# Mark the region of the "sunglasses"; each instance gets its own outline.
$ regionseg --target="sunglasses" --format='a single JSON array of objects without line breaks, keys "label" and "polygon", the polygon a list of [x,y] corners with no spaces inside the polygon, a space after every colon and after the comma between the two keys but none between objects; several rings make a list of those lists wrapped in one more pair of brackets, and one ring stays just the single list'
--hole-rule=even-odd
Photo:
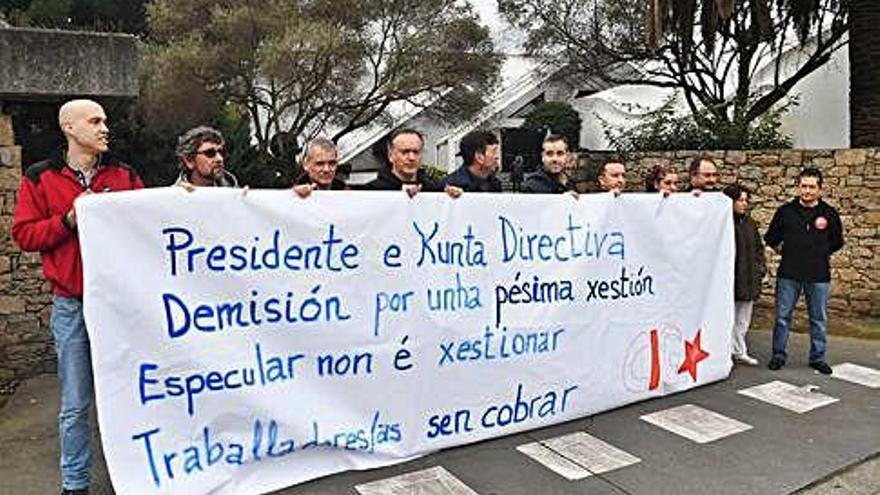
[{"label": "sunglasses", "polygon": [[227,151],[222,147],[218,147],[214,148],[210,148],[206,150],[198,151],[196,153],[197,155],[200,154],[205,156],[206,158],[211,159],[215,158],[218,154],[225,158],[227,155]]}]

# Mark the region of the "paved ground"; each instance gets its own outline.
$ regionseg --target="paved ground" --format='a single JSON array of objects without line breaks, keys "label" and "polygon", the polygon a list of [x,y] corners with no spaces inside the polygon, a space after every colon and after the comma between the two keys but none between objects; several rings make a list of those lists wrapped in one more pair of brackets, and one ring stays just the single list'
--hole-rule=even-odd
[{"label": "paved ground", "polygon": [[[673,396],[648,401],[560,425],[439,452],[405,464],[370,471],[343,473],[280,491],[274,495],[329,495],[362,493],[441,495],[445,493],[516,494],[717,494],[880,495],[880,390],[817,374],[805,366],[808,340],[802,335],[792,335],[790,365],[776,373],[763,368],[738,367],[726,381]],[[58,485],[56,415],[58,390],[54,376],[43,376],[26,382],[0,413],[0,493],[30,495],[55,493]],[[643,415],[659,413],[689,403],[737,421],[748,429],[708,443],[696,443],[640,419]],[[560,450],[558,437],[582,431],[624,452],[616,458],[637,459],[636,463],[603,473],[577,457],[577,452]],[[799,400],[822,399],[821,393],[836,401],[801,414],[737,393],[744,389],[778,380],[797,386]],[[830,364],[852,363],[880,370],[880,342],[834,337],[830,341]],[[446,491],[436,491],[436,486],[422,491],[411,485],[400,491],[389,487],[396,481],[365,484],[437,466],[427,474],[455,477],[459,482]],[[552,457],[576,479],[569,480],[517,450],[520,445],[528,444]],[[755,331],[750,336],[754,353],[766,364],[769,334]],[[113,494],[103,463],[99,461],[93,493]]]}]

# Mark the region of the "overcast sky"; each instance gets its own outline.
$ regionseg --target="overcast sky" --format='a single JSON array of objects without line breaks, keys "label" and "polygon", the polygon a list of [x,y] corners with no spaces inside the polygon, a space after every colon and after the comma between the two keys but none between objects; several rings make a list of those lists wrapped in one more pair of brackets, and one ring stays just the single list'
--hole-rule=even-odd
[{"label": "overcast sky", "polygon": [[497,0],[470,0],[475,10],[481,18],[484,23],[490,28],[496,45],[496,50],[502,51],[507,53],[519,51],[518,47],[522,41],[523,35],[514,29],[508,24],[502,20],[497,8]]}]

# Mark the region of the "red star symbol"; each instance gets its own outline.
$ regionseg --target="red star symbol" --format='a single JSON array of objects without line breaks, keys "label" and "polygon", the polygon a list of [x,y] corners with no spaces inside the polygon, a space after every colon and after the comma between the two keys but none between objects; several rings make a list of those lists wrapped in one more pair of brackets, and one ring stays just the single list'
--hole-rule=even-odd
[{"label": "red star symbol", "polygon": [[710,354],[701,349],[701,330],[698,329],[696,336],[692,342],[685,341],[685,357],[683,362],[678,369],[679,374],[687,371],[695,382],[697,379],[697,364],[701,361],[709,357]]}]

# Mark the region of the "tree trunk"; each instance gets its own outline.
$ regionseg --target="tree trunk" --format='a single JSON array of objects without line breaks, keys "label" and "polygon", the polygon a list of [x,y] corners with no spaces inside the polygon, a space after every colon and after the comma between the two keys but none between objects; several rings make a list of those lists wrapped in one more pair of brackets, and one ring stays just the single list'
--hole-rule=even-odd
[{"label": "tree trunk", "polygon": [[850,75],[850,145],[855,148],[870,147],[880,147],[880,0],[855,0],[851,2],[849,55]]}]

